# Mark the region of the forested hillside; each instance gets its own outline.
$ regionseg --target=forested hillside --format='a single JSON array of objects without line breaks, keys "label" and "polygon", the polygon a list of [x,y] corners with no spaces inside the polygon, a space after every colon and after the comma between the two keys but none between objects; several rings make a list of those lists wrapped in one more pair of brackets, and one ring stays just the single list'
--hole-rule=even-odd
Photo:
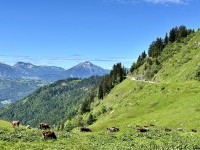
[{"label": "forested hillside", "polygon": [[73,78],[71,79],[61,80],[52,84],[42,87],[24,99],[5,108],[0,110],[0,118],[7,120],[11,120],[15,119],[19,120],[24,124],[30,124],[34,126],[37,126],[39,122],[47,122],[51,124],[57,125],[65,120],[74,116],[77,112],[80,104],[87,96],[91,91],[96,92],[96,89],[101,80],[101,77],[94,76],[87,79],[79,79]]},{"label": "forested hillside", "polygon": [[[170,30],[169,33],[166,34],[164,38],[159,37],[154,41],[150,44],[147,55],[145,51],[138,57],[137,61],[133,63],[130,70],[131,72],[136,78],[150,80],[155,80],[159,81],[161,77],[161,76],[165,75],[169,77],[171,80],[174,75],[169,75],[169,73],[164,73],[165,69],[171,72],[172,73],[178,73],[175,71],[180,71],[179,69],[188,62],[193,59],[193,56],[198,54],[197,50],[199,46],[198,44],[199,40],[198,33],[194,33],[194,30],[190,29],[188,29],[184,26],[179,26],[181,27],[175,27]],[[194,66],[189,66],[184,70],[188,72],[195,68]],[[180,76],[184,76],[186,75],[182,72],[181,72]],[[191,77],[187,79],[191,79],[195,77],[194,76],[189,76]],[[195,75],[194,74],[194,72],[189,74],[191,75]],[[171,69],[176,69],[172,71]]]},{"label": "forested hillside", "polygon": [[40,80],[22,79],[0,79],[0,106],[2,106],[21,99],[28,95],[40,87],[46,84],[45,82]]}]

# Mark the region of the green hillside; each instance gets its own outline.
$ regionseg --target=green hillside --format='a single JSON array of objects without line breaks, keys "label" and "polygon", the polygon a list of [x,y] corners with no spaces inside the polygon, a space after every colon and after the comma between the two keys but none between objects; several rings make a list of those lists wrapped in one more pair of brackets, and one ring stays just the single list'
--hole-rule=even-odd
[{"label": "green hillside", "polygon": [[179,128],[184,128],[185,130],[189,130],[193,128],[200,130],[199,124],[200,124],[199,118],[200,114],[199,108],[200,104],[199,98],[200,96],[200,83],[195,81],[188,82],[182,83],[149,83],[137,81],[133,81],[130,79],[126,79],[124,82],[114,88],[110,94],[93,110],[93,114],[97,115],[101,113],[103,108],[109,108],[108,111],[98,117],[98,120],[91,126],[95,131],[104,130],[109,126],[117,126],[123,129],[130,125],[132,126],[139,125],[148,125],[152,124],[160,127]]},{"label": "green hillside", "polygon": [[23,99],[0,110],[0,118],[7,120],[20,120],[24,124],[30,124],[36,126],[41,122],[47,122],[51,125],[58,125],[62,123],[67,118],[73,117],[78,111],[80,103],[86,98],[91,91],[95,92],[95,90],[101,79],[101,77],[96,77],[94,76],[87,79],[73,79],[61,80],[55,83],[48,85],[42,87],[27,97]]},{"label": "green hillside", "polygon": [[166,46],[161,54],[157,59],[162,62],[161,67],[152,79],[155,82],[150,82],[143,80],[142,81],[136,80],[132,80],[132,77],[143,75],[145,76],[145,67],[146,62],[134,73],[129,76],[125,81],[115,87],[107,97],[96,107],[95,107],[91,113],[97,117],[97,121],[90,127],[97,131],[102,130],[109,126],[118,126],[123,129],[129,125],[133,126],[138,125],[148,125],[152,124],[161,127],[178,128],[182,128],[189,131],[189,130],[194,128],[200,130],[199,124],[200,124],[199,118],[200,114],[199,108],[200,104],[199,96],[200,98],[200,82],[196,78],[200,61],[200,31],[199,31],[178,42],[171,43]]},{"label": "green hillside", "polygon": [[156,80],[175,82],[180,81],[180,82],[187,81],[194,79],[195,79],[196,72],[198,67],[200,64],[200,31],[197,31],[196,33],[187,38],[182,41],[184,42],[178,43],[176,42],[170,45],[164,50],[163,55],[172,51],[177,50],[177,51],[173,56],[162,63],[162,67],[160,71],[156,74],[155,79]]}]

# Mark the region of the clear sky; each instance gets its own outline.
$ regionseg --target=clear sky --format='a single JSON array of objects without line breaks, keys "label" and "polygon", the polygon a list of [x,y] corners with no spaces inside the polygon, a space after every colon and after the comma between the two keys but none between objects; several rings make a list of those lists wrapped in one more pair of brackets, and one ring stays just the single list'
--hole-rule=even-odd
[{"label": "clear sky", "polygon": [[114,63],[121,62],[125,67],[129,67],[143,50],[147,51],[150,43],[158,37],[164,37],[166,33],[173,27],[183,25],[196,30],[200,27],[200,0],[0,0],[0,62],[12,65],[19,61],[29,62],[38,65],[50,65],[59,66],[67,69],[75,65],[80,62],[87,60],[104,68],[111,69]]}]

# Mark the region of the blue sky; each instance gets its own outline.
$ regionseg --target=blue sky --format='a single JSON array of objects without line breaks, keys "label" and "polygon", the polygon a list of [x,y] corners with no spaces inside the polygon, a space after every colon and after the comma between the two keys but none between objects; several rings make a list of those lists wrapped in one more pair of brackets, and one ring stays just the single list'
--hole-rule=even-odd
[{"label": "blue sky", "polygon": [[12,65],[19,61],[30,62],[37,65],[50,65],[59,66],[67,69],[83,61],[88,60],[95,64],[108,69],[112,68],[113,64],[120,62],[126,67],[130,67],[134,61],[143,50],[147,51],[150,43],[158,37],[164,37],[166,33],[173,27],[183,25],[196,30],[200,27],[199,23],[200,15],[200,0],[0,0],[0,62]]}]

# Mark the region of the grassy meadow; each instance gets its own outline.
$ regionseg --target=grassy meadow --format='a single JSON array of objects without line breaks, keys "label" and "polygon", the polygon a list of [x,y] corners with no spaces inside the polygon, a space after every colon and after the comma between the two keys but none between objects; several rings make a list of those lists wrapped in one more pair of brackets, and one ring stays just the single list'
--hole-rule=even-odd
[{"label": "grassy meadow", "polygon": [[200,149],[200,138],[199,134],[184,130],[185,131],[180,131],[172,130],[171,132],[167,132],[163,129],[155,126],[149,127],[149,132],[143,133],[138,132],[134,127],[131,127],[123,129],[123,132],[120,131],[116,133],[112,133],[105,131],[86,133],[82,133],[77,130],[72,131],[74,132],[59,131],[55,131],[58,138],[57,140],[43,139],[41,132],[41,130],[36,129],[32,129],[26,130],[25,127],[21,126],[18,128],[14,128],[6,122],[0,121],[0,149],[4,150],[13,150],[17,149],[22,150],[58,150],[60,149],[67,150],[119,150],[123,149],[130,150],[134,149],[137,150],[142,150],[153,149],[151,150],[160,149]]}]

